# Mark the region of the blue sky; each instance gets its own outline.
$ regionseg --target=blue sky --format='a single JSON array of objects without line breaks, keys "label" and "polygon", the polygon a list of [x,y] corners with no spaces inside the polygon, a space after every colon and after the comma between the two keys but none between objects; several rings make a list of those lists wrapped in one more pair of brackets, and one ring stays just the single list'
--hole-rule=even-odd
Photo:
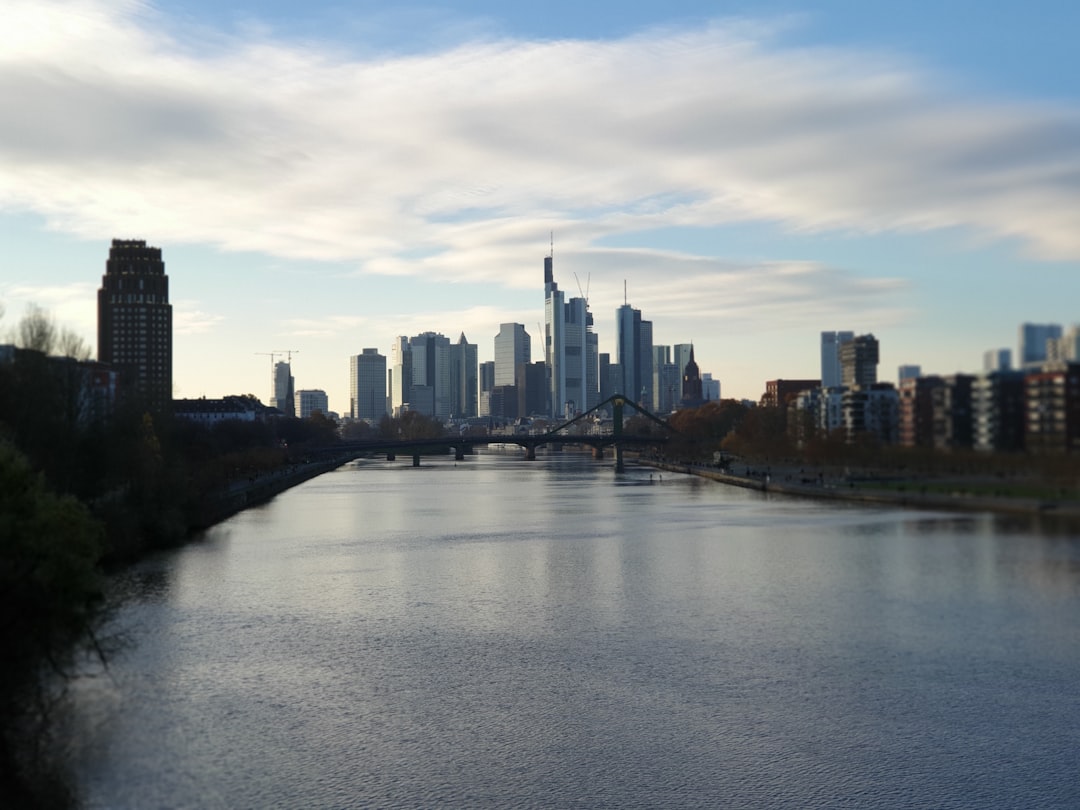
[{"label": "blue sky", "polygon": [[95,343],[95,298],[111,238],[141,238],[163,248],[175,308],[175,396],[270,395],[268,351],[290,349],[298,387],[325,389],[334,411],[348,410],[347,356],[373,346],[387,354],[393,336],[431,330],[473,341],[487,360],[500,322],[524,322],[539,360],[543,258],[554,230],[556,279],[564,290],[587,289],[603,351],[614,352],[614,312],[624,295],[653,322],[656,343],[695,342],[700,365],[722,381],[724,396],[758,398],[767,379],[818,376],[818,332],[836,328],[875,333],[881,344],[881,379],[893,379],[901,362],[939,373],[979,370],[984,349],[1015,346],[1020,322],[1080,322],[1080,92],[1074,34],[1080,27],[1080,4],[1061,2],[739,2],[444,4],[0,0],[0,301],[2,333],[34,302]]}]

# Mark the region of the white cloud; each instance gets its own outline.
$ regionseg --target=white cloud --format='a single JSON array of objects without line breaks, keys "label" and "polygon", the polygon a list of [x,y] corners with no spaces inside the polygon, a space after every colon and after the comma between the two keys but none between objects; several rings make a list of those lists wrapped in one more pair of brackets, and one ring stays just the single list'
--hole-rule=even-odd
[{"label": "white cloud", "polygon": [[189,31],[170,38],[157,11],[140,3],[12,1],[0,39],[0,92],[10,113],[0,117],[0,207],[42,212],[54,226],[89,237],[118,231],[152,233],[163,243],[196,242],[307,259],[356,260],[365,272],[427,275],[519,285],[535,282],[531,268],[518,269],[523,244],[556,229],[560,242],[604,256],[594,245],[601,236],[669,225],[708,226],[746,220],[776,221],[791,229],[863,232],[963,227],[993,238],[1015,238],[1042,257],[1080,258],[1080,232],[1071,220],[1080,198],[1080,120],[1073,108],[963,101],[908,67],[854,52],[778,49],[745,24],[694,31],[660,31],[614,41],[480,42],[426,54],[360,59],[334,49],[220,35],[194,45]]}]

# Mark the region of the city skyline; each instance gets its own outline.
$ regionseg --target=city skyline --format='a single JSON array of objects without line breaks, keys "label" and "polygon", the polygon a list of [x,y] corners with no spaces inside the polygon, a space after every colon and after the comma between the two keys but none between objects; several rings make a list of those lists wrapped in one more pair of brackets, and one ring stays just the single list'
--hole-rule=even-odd
[{"label": "city skyline", "polygon": [[616,357],[615,311],[625,300],[655,323],[655,345],[695,344],[698,364],[722,382],[724,397],[757,399],[767,379],[817,376],[821,331],[841,328],[879,338],[883,380],[902,364],[919,364],[928,375],[979,371],[985,351],[1017,347],[1017,326],[1078,321],[1080,236],[1070,222],[1078,201],[1080,101],[1070,38],[1080,11],[1065,3],[931,4],[864,10],[852,2],[672,3],[631,9],[554,4],[543,12],[473,1],[440,9],[356,3],[347,19],[331,5],[238,4],[59,2],[7,2],[0,79],[19,118],[0,126],[1,331],[7,333],[33,302],[96,345],[95,295],[111,239],[145,240],[165,254],[174,316],[174,396],[270,395],[264,352],[294,347],[296,388],[327,390],[332,411],[348,412],[349,358],[372,346],[388,356],[395,335],[464,332],[488,361],[501,323],[517,322],[541,342],[544,309],[538,268],[554,230],[555,274],[568,299],[587,291],[600,351]]}]

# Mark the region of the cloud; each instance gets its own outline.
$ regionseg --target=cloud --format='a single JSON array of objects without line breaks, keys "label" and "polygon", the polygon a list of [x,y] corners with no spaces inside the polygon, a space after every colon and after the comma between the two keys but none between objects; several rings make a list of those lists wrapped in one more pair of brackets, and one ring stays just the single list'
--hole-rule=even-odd
[{"label": "cloud", "polygon": [[212,332],[218,325],[224,322],[224,316],[206,312],[197,308],[199,303],[191,301],[178,301],[173,303],[173,329],[174,335],[187,336]]},{"label": "cloud", "polygon": [[[609,41],[479,41],[426,53],[358,57],[336,47],[184,30],[144,3],[9,1],[0,40],[0,94],[21,114],[0,116],[0,208],[43,213],[53,227],[90,238],[113,232],[153,233],[158,243],[201,243],[295,259],[355,262],[362,273],[535,287],[536,269],[521,257],[555,229],[562,255],[587,256],[597,276],[628,260],[646,277],[677,267],[688,289],[708,283],[724,302],[721,280],[737,282],[741,301],[758,289],[758,306],[773,314],[789,296],[767,297],[781,273],[774,265],[743,273],[698,265],[696,257],[603,250],[601,238],[670,226],[701,227],[760,220],[796,231],[880,232],[962,228],[991,239],[1015,239],[1038,257],[1080,258],[1080,232],[1072,222],[1080,200],[1080,117],[1073,108],[1014,102],[967,101],[908,65],[853,51],[781,48],[753,25],[717,23],[701,30],[661,30]],[[858,294],[882,293],[869,281]],[[322,322],[307,332],[338,328]]]}]

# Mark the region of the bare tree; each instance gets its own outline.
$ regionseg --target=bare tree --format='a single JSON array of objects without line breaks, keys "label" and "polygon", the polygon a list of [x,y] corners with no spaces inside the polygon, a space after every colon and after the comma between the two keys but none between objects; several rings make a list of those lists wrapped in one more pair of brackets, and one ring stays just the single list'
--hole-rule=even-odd
[{"label": "bare tree", "polygon": [[53,319],[46,311],[36,304],[31,304],[17,326],[16,333],[16,343],[20,348],[34,350],[51,355],[56,347],[58,336],[57,328]]},{"label": "bare tree", "polygon": [[81,335],[67,327],[62,327],[57,340],[56,351],[60,356],[72,358],[83,363],[91,359],[91,349]]}]

